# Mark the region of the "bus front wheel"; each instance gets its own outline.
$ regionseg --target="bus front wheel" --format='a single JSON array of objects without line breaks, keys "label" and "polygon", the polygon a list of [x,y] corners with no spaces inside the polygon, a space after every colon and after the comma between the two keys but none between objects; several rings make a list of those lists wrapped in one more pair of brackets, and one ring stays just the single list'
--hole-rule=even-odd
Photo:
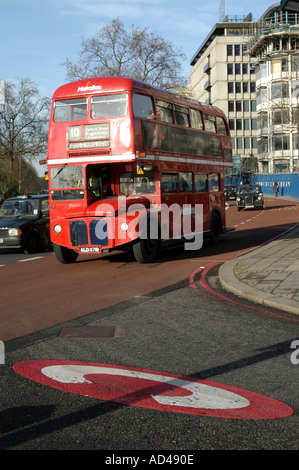
[{"label": "bus front wheel", "polygon": [[141,227],[140,233],[140,237],[132,247],[134,256],[137,262],[142,263],[148,263],[154,261],[158,255],[160,248],[160,227],[157,219],[149,216],[144,221]]},{"label": "bus front wheel", "polygon": [[67,248],[66,247],[55,244],[53,244],[53,249],[57,259],[60,263],[66,264],[75,262],[79,254],[75,251]]},{"label": "bus front wheel", "polygon": [[142,263],[146,263],[153,262],[156,258],[158,254],[159,250],[159,240],[143,239],[139,239],[133,246],[133,253],[135,258],[137,262]]}]

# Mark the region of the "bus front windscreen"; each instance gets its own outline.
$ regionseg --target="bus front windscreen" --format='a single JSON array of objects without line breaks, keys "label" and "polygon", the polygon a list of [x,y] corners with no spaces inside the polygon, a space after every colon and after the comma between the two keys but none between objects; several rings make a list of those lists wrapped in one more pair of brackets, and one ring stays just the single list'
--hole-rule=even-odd
[{"label": "bus front windscreen", "polygon": [[65,166],[51,168],[50,177],[51,190],[52,200],[79,200],[84,198],[84,189],[83,166]]}]

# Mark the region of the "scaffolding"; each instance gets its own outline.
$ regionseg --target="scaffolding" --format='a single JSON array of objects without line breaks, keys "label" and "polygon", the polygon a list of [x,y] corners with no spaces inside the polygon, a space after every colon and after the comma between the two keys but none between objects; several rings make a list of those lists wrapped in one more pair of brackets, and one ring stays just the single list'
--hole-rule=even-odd
[{"label": "scaffolding", "polygon": [[286,48],[285,42],[282,39],[293,37],[298,39],[298,44],[297,48],[299,49],[299,14],[295,13],[291,13],[284,11],[277,11],[269,18],[263,19],[258,22],[253,24],[251,32],[252,37],[247,44],[247,53],[253,57],[255,57],[262,52],[269,43],[279,39],[279,46],[278,50],[282,50]]}]

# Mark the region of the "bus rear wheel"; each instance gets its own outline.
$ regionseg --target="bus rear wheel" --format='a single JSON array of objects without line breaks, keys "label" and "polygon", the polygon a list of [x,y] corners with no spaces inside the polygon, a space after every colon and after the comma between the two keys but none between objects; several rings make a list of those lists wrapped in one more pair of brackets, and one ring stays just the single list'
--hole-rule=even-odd
[{"label": "bus rear wheel", "polygon": [[78,257],[78,253],[76,251],[66,248],[66,247],[55,244],[53,244],[53,249],[57,259],[60,263],[65,264],[74,263]]},{"label": "bus rear wheel", "polygon": [[210,233],[211,239],[213,244],[218,244],[220,240],[221,236],[221,221],[220,217],[217,212],[213,212],[211,217],[210,224]]}]

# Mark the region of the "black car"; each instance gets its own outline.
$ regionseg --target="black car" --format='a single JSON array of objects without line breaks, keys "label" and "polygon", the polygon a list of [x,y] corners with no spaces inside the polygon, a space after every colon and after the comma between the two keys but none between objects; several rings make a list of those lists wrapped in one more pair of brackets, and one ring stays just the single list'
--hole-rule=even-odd
[{"label": "black car", "polygon": [[225,185],[224,188],[225,200],[235,200],[237,195],[237,188],[236,186],[232,184],[227,184],[229,185]]},{"label": "black car", "polygon": [[252,184],[245,184],[240,187],[236,197],[237,204],[237,208],[239,212],[242,208],[247,209],[251,208],[252,209],[264,209],[264,199],[262,190],[260,185]]},{"label": "black car", "polygon": [[21,249],[26,253],[32,253],[36,252],[42,247],[50,244],[49,219],[49,196],[44,195],[21,196],[17,196],[5,200],[0,211],[0,248],[16,248]]}]

